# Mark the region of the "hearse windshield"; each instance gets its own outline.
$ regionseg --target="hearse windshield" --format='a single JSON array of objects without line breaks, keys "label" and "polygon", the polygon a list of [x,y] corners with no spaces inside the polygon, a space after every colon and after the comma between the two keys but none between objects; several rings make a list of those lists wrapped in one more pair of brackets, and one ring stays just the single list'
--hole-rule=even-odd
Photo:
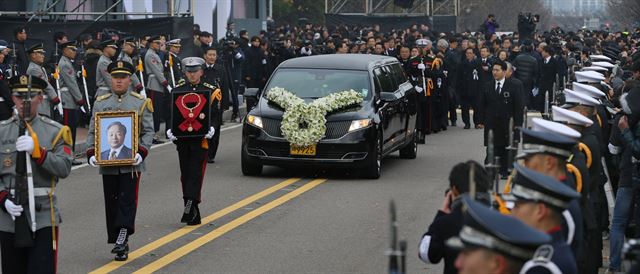
[{"label": "hearse windshield", "polygon": [[371,92],[368,71],[344,70],[314,69],[307,69],[289,68],[277,70],[270,80],[269,84],[265,89],[264,95],[273,87],[283,88],[304,99],[315,99],[323,97],[333,93],[344,91],[352,89],[362,94],[365,100],[371,98]]}]

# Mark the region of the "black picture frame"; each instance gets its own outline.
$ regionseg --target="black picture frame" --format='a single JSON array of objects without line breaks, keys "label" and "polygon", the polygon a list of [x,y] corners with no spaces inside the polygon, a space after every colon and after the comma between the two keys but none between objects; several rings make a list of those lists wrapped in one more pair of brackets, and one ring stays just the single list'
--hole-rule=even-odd
[{"label": "black picture frame", "polygon": [[[192,138],[205,136],[208,132],[211,125],[211,89],[202,88],[202,89],[183,91],[173,91],[171,94],[171,129],[174,136],[180,138]],[[188,94],[196,94],[204,97],[204,100],[200,103],[205,105],[200,112],[194,115],[197,122],[202,126],[197,126],[197,123],[192,123],[193,131],[184,130],[190,124],[185,124],[187,117],[185,117],[179,108],[179,105],[185,104],[182,99],[184,95],[193,96]],[[194,107],[194,103],[185,103],[189,107]],[[200,114],[204,114],[205,117],[201,119]]]}]

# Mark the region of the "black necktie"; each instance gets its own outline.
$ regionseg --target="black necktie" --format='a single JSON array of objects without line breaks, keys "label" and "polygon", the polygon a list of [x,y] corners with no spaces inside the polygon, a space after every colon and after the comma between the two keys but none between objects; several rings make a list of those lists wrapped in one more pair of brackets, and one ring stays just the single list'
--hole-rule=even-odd
[{"label": "black necktie", "polygon": [[500,82],[497,82],[496,93],[498,94],[502,93],[501,92]]}]

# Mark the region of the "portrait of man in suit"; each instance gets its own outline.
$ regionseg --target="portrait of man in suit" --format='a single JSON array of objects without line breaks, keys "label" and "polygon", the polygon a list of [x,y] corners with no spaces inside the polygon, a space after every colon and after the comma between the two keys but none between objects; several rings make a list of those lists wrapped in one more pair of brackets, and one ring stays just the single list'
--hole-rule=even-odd
[{"label": "portrait of man in suit", "polygon": [[106,129],[106,141],[100,156],[102,160],[115,160],[132,159],[132,150],[125,143],[127,131],[127,127],[119,121],[114,121],[109,124]]}]

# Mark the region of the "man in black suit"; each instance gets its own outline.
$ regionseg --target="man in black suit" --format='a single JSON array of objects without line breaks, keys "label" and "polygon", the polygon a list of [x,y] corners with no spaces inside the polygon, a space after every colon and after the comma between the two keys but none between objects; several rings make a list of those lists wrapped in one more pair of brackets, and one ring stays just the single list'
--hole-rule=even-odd
[{"label": "man in black suit", "polygon": [[[550,46],[544,46],[542,50],[542,55],[543,59],[540,65],[540,78],[538,82],[539,90],[538,94],[535,97],[535,108],[541,112],[545,111],[544,110],[544,103],[545,93],[548,92],[549,96],[549,101],[552,99],[554,90],[553,91],[553,86],[555,82],[558,71],[558,67],[556,59],[553,58],[554,52],[553,48]],[[545,102],[548,104],[550,102]]]},{"label": "man in black suit", "polygon": [[[217,132],[221,132],[220,128],[222,124],[222,120],[223,112],[229,108],[229,98],[230,94],[229,87],[230,79],[224,68],[221,64],[217,64],[217,50],[214,48],[208,48],[203,56],[205,60],[205,64],[203,67],[204,76],[203,74],[204,81],[220,88],[221,92],[221,98],[215,98],[216,101],[211,105],[212,119],[211,123]],[[208,139],[209,145],[207,163],[214,163],[220,138],[220,134],[215,134],[212,139]]]},{"label": "man in black suit", "polygon": [[125,138],[127,131],[126,127],[122,123],[118,122],[113,122],[108,125],[107,130],[107,141],[110,147],[110,149],[102,151],[100,157],[101,160],[114,160],[129,159],[133,159],[132,154],[132,150],[124,144]]},{"label": "man in black suit", "polygon": [[[479,106],[480,114],[480,120],[484,122],[484,145],[488,147],[488,134],[489,130],[493,131],[494,141],[493,139],[494,151],[493,155],[500,157],[500,172],[503,177],[507,177],[507,151],[509,131],[514,129],[509,129],[509,121],[513,116],[514,122],[514,127],[521,127],[523,120],[523,95],[522,86],[517,84],[511,79],[506,79],[507,63],[498,59],[493,62],[492,71],[494,80],[485,84],[480,94]],[[492,161],[492,159],[485,159],[485,162]]]}]

